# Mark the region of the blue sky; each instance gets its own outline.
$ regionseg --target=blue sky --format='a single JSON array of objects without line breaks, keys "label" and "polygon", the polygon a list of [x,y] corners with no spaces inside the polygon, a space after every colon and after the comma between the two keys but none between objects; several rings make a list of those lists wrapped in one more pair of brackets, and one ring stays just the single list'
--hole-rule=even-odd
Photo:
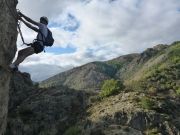
[{"label": "blue sky", "polygon": [[76,52],[76,49],[74,48],[68,47],[64,48],[56,47],[49,47],[45,48],[45,51],[49,52],[47,53],[60,54],[65,54],[72,53]]},{"label": "blue sky", "polygon": [[[38,21],[41,16],[47,16],[50,21],[49,27],[53,33],[55,40],[54,46],[50,48],[46,48],[46,52],[28,57],[20,66],[20,70],[27,72],[30,72],[34,81],[40,81],[60,72],[94,61],[102,61],[111,59],[129,53],[140,52],[148,48],[158,44],[169,44],[180,39],[180,29],[179,25],[180,23],[180,1],[178,0],[160,0],[93,0],[54,0],[50,1],[46,0],[39,1],[35,0],[19,0],[18,8],[25,14],[33,19]],[[36,37],[36,33],[22,25],[22,30],[24,37],[27,42],[31,42]],[[22,43],[19,37],[17,42],[19,50],[25,47],[19,46]],[[46,68],[42,68],[45,64]],[[46,70],[51,68],[51,71]]]}]

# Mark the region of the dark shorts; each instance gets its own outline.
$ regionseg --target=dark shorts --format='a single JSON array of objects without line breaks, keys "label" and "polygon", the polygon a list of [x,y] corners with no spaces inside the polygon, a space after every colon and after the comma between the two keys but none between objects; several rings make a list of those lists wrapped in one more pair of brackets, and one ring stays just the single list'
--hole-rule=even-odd
[{"label": "dark shorts", "polygon": [[35,42],[31,44],[31,48],[32,46],[34,48],[34,52],[37,54],[43,51],[44,50],[44,46],[42,46],[39,42],[35,41]]}]

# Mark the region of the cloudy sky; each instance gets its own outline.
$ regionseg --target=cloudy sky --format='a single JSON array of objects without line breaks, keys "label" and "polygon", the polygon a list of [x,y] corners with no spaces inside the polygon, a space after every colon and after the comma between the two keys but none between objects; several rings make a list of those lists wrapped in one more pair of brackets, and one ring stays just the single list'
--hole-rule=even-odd
[{"label": "cloudy sky", "polygon": [[[140,52],[148,48],[158,44],[169,44],[180,39],[180,0],[106,0],[34,0],[19,0],[18,8],[25,14],[33,19],[38,21],[41,16],[46,16],[50,19],[49,27],[53,33],[55,40],[54,46],[50,48],[46,48],[46,53],[36,54],[27,58],[20,66],[20,70],[31,73],[33,81],[40,81],[45,79],[58,73],[83,64],[93,61],[102,61],[111,59],[129,53]],[[36,33],[26,27],[22,23],[21,28],[26,42],[31,42],[36,37]],[[19,37],[17,42],[18,46],[18,51],[26,46],[21,46],[22,43]]]}]

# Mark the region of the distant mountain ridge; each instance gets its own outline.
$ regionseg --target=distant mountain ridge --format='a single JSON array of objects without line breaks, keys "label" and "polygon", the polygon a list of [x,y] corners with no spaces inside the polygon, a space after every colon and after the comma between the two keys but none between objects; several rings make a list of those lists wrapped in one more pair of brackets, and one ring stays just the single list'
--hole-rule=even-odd
[{"label": "distant mountain ridge", "polygon": [[152,48],[149,48],[143,52],[138,54],[138,53],[121,56],[112,60],[107,61],[103,62],[92,62],[87,64],[70,70],[56,75],[48,79],[43,81],[40,83],[40,87],[49,87],[53,86],[64,85],[77,90],[99,90],[102,83],[105,80],[113,78],[120,79],[124,81],[128,79],[129,76],[133,75],[135,71],[139,70],[139,67],[143,65],[145,63],[150,59],[156,56],[157,54],[170,47],[170,46],[161,44],[156,46]]}]

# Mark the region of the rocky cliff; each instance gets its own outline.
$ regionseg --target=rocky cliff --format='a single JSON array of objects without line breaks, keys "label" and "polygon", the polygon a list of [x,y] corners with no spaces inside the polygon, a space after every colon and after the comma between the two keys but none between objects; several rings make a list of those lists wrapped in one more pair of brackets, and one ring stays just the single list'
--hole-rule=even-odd
[{"label": "rocky cliff", "polygon": [[[6,120],[8,109],[8,101],[9,97],[8,96],[9,90],[9,86],[10,78],[11,74],[6,70],[7,65],[9,65],[13,59],[15,55],[16,51],[17,30],[17,21],[14,17],[16,14],[16,10],[17,0],[0,0],[0,49],[1,47],[0,52],[0,135],[2,135],[6,127]],[[11,14],[14,13],[13,15]],[[11,12],[10,10],[11,8]]]},{"label": "rocky cliff", "polygon": [[89,94],[83,91],[76,91],[67,87],[61,86],[57,87],[53,87],[46,89],[42,89],[33,84],[30,78],[30,74],[17,72],[13,74],[11,79],[10,88],[9,114],[8,115],[8,124],[6,132],[6,135],[62,135],[68,127],[73,125],[79,120],[80,120],[83,115],[88,104],[88,100]]}]

